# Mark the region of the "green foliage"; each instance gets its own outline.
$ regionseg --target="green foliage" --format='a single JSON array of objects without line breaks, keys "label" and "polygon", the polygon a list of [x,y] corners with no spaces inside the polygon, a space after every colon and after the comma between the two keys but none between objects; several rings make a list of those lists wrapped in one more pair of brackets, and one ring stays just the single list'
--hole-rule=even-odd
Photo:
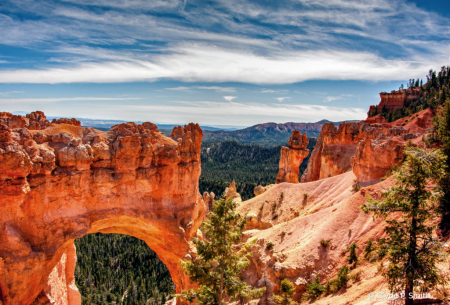
[{"label": "green foliage", "polygon": [[360,191],[361,187],[360,183],[358,182],[360,181],[354,180],[355,183],[354,184],[351,191],[353,192],[357,192]]},{"label": "green foliage", "polygon": [[273,250],[274,244],[272,242],[268,242],[266,245],[267,249],[270,251],[272,248]]},{"label": "green foliage", "polygon": [[149,248],[145,242],[134,237],[118,234],[105,234],[98,233],[87,235],[75,241],[77,257],[77,263],[75,271],[75,280],[82,296],[82,304],[105,304],[114,301],[118,304],[140,305],[145,304],[163,304],[168,300],[175,287],[171,280],[171,276],[165,265],[161,262],[156,254]]},{"label": "green foliage", "polygon": [[320,241],[320,245],[324,247],[324,248],[328,248],[331,244],[331,239],[321,239]]},{"label": "green foliage", "polygon": [[215,304],[219,305],[224,304],[224,300],[228,299],[232,301],[236,300],[249,299],[262,295],[265,288],[257,289],[253,288],[244,282],[241,276],[241,271],[246,269],[250,262],[248,258],[251,254],[250,248],[255,242],[243,244],[239,244],[246,222],[246,218],[239,215],[235,210],[237,205],[230,199],[221,198],[219,201],[215,201],[213,205],[213,209],[202,224],[201,229],[205,237],[204,241],[193,237],[193,241],[197,249],[197,255],[195,259],[181,261],[183,270],[187,273],[192,281],[196,282],[199,286],[197,290],[193,289],[177,294],[177,298],[184,299],[190,301],[197,300],[197,304]]},{"label": "green foliage", "polygon": [[313,283],[309,284],[307,284],[307,288],[302,298],[306,300],[315,300],[320,297],[325,290],[325,288],[324,286],[320,284],[320,278],[318,275]]},{"label": "green foliage", "polygon": [[372,238],[371,240],[370,238],[366,244],[365,243],[364,251],[365,251],[364,255],[364,259],[369,259],[372,254],[374,250],[374,246]]},{"label": "green foliage", "polygon": [[438,115],[434,117],[432,121],[434,128],[433,132],[434,138],[438,141],[442,148],[443,154],[447,157],[446,161],[446,165],[447,169],[444,175],[442,175],[438,181],[441,187],[442,195],[439,200],[439,211],[442,216],[441,220],[440,227],[444,234],[450,229],[450,159],[450,99],[447,99],[442,110]]},{"label": "green foliage", "polygon": [[349,264],[353,264],[352,268],[355,268],[357,264],[358,260],[357,254],[356,253],[356,249],[358,249],[359,248],[357,244],[354,242],[349,246],[348,246],[345,252],[348,252],[349,254],[348,258],[347,256],[347,262],[348,260]]},{"label": "green foliage", "polygon": [[345,265],[343,267],[339,269],[336,282],[336,291],[340,290],[342,288],[346,288],[349,280],[349,273],[350,269],[349,266]]},{"label": "green foliage", "polygon": [[272,220],[273,220],[277,218],[278,218],[279,215],[276,213],[274,215],[273,213]]},{"label": "green foliage", "polygon": [[[240,130],[234,131],[203,131],[203,143],[206,144],[210,142],[215,142],[236,141],[241,144],[248,145],[258,145],[264,147],[271,147],[285,145],[288,141],[292,133],[292,129],[288,128],[286,129],[282,129],[270,127],[266,128],[256,128],[262,125],[257,125]],[[298,129],[301,133],[306,132],[308,137],[318,137],[320,133],[320,130],[315,131]]]},{"label": "green foliage", "polygon": [[291,299],[292,296],[295,292],[295,287],[293,283],[289,280],[285,278],[281,281],[281,285],[280,289],[282,294],[281,296],[275,295],[273,295],[273,298],[277,305],[295,305],[298,303]]},{"label": "green foliage", "polygon": [[[256,145],[244,145],[234,141],[229,141],[218,143],[202,143],[201,157],[202,167],[202,174],[199,183],[199,188],[201,193],[208,191],[220,196],[229,185],[234,178],[236,184],[237,192],[240,193],[243,200],[247,200],[254,197],[254,188],[258,185],[266,186],[275,182],[279,169],[280,151],[282,146],[270,147],[263,147]],[[300,175],[302,175],[307,166],[309,155],[302,163],[300,167]],[[316,143],[316,138],[310,138],[307,148],[312,151]]]},{"label": "green foliage", "polygon": [[[441,193],[438,186],[432,188],[429,184],[440,180],[445,174],[445,158],[440,151],[406,147],[405,152],[406,159],[402,166],[394,174],[396,185],[384,192],[382,200],[375,200],[369,197],[369,202],[362,206],[363,212],[374,212],[374,217],[381,217],[386,221],[387,225],[384,231],[389,236],[384,240],[379,240],[379,248],[386,248],[389,264],[387,270],[384,274],[391,292],[398,293],[404,289],[406,295],[413,291],[414,287],[418,287],[423,292],[447,281],[437,267],[437,263],[443,261],[444,257],[440,253],[440,245],[432,236],[435,226],[430,225],[436,216],[436,209]],[[407,304],[411,301],[407,298]]]},{"label": "green foliage", "polygon": [[[429,108],[434,110],[439,106],[444,104],[446,100],[450,95],[449,87],[450,79],[450,66],[443,66],[439,72],[430,70],[427,76],[427,83],[422,85],[422,81],[420,81],[421,85],[413,79],[409,82],[407,90],[410,90],[421,87],[419,96],[413,100],[408,102],[404,107],[389,112],[384,105],[381,111],[375,106],[376,110],[368,113],[369,117],[371,117],[380,114],[386,118],[388,122],[392,122],[420,111]],[[399,88],[403,90],[403,85]]]}]

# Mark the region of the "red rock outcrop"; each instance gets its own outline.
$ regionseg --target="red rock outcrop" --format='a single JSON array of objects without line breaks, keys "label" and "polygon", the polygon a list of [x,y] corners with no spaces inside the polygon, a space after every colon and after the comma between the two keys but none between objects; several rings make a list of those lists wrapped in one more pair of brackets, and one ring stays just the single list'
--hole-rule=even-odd
[{"label": "red rock outcrop", "polygon": [[233,202],[238,203],[238,204],[242,202],[242,200],[241,196],[237,191],[235,183],[235,181],[234,179],[226,189],[225,188],[224,194],[225,198],[229,199],[231,198]]},{"label": "red rock outcrop", "polygon": [[319,137],[315,148],[312,153],[308,163],[308,167],[302,177],[300,182],[309,182],[335,176],[350,170],[353,168],[357,177],[359,182],[368,182],[381,178],[396,164],[403,158],[403,149],[409,139],[417,139],[421,134],[418,129],[410,128],[407,129],[401,126],[396,126],[395,123],[385,124],[368,124],[364,122],[358,123],[341,123],[337,129],[332,123],[325,124]]},{"label": "red rock outcrop", "polygon": [[351,165],[356,176],[359,182],[373,182],[381,178],[395,165],[401,164],[404,156],[403,151],[409,140],[417,139],[421,140],[421,133],[411,133],[402,127],[392,127],[388,129],[381,126],[374,125],[368,132],[366,137],[360,142],[354,155],[351,159]]},{"label": "red rock outcrop", "polygon": [[281,153],[279,165],[279,172],[277,176],[276,183],[288,182],[289,183],[299,183],[299,167],[303,160],[308,156],[309,152],[306,148],[310,140],[306,136],[306,131],[303,136],[298,130],[294,130],[288,142],[288,147],[283,146],[281,149]]},{"label": "red rock outcrop", "polygon": [[370,106],[369,113],[373,113],[376,107],[379,114],[385,109],[388,111],[392,111],[405,106],[409,106],[411,103],[419,98],[421,93],[421,87],[417,87],[415,88],[402,89],[398,91],[393,90],[389,93],[385,92],[380,93],[381,102],[376,106]]},{"label": "red rock outcrop", "polygon": [[350,123],[342,122],[337,129],[333,123],[325,123],[318,138],[317,143],[313,151],[309,160],[307,169],[301,178],[301,182],[309,182],[341,174],[351,169],[350,159],[354,154],[359,141],[363,139],[365,135],[364,129],[369,125],[351,122]]},{"label": "red rock outcrop", "polygon": [[59,119],[54,119],[52,120],[52,124],[67,124],[77,126],[81,126],[81,122],[80,121],[75,119],[75,118],[70,119],[66,118],[61,118]]},{"label": "red rock outcrop", "polygon": [[[192,252],[190,240],[196,233],[206,213],[206,208],[198,189],[200,171],[200,148],[203,131],[195,124],[175,128],[170,139],[159,132],[153,123],[140,124],[128,123],[114,126],[107,132],[65,124],[47,124],[44,113],[36,113],[28,116],[30,127],[13,128],[3,122],[0,126],[0,298],[4,305],[29,304],[45,295],[61,295],[63,288],[59,293],[48,292],[49,283],[57,282],[51,274],[57,266],[58,275],[65,284],[67,299],[77,303],[77,294],[73,282],[73,276],[70,258],[74,239],[96,232],[128,234],[145,241],[158,255],[168,268],[178,291],[191,287],[190,281],[180,268],[179,260]],[[63,281],[60,261],[66,253],[66,274]]]}]

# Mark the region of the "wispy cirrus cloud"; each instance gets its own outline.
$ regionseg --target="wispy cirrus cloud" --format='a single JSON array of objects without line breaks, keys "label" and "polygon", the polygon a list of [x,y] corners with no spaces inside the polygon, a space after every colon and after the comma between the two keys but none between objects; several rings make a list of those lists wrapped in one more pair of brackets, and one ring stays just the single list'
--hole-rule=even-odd
[{"label": "wispy cirrus cloud", "polygon": [[[0,16],[0,44],[26,48],[48,56],[48,64],[32,64],[9,67],[0,74],[0,82],[9,82],[4,74],[12,72],[11,82],[42,83],[155,81],[161,79],[210,82],[240,82],[266,84],[280,84],[319,79],[360,80],[393,80],[420,76],[431,67],[437,67],[448,63],[448,50],[450,38],[450,23],[448,18],[423,10],[403,0],[349,1],[345,0],[319,1],[305,0],[276,2],[271,4],[236,0],[204,2],[198,0],[184,1],[103,0],[89,1],[42,1],[15,0],[13,5],[6,5],[11,1],[5,1]],[[29,55],[19,59],[29,61]],[[285,76],[280,70],[288,71]]]},{"label": "wispy cirrus cloud", "polygon": [[352,94],[342,94],[338,96],[330,96],[324,97],[326,98],[322,101],[325,102],[331,102],[333,101],[346,99],[350,97],[354,97],[353,96]]},{"label": "wispy cirrus cloud", "polygon": [[217,92],[235,92],[236,90],[237,89],[233,87],[229,87],[211,86],[196,86],[188,87],[184,86],[180,86],[178,87],[170,88],[166,88],[166,90],[181,91],[190,91],[198,89],[199,90],[213,90]]},{"label": "wispy cirrus cloud", "polygon": [[140,100],[143,98],[133,98],[121,97],[117,98],[105,97],[70,97],[66,98],[62,97],[60,98],[0,98],[0,104],[16,103],[33,104],[37,104],[54,103],[66,101],[119,101],[136,100]]}]

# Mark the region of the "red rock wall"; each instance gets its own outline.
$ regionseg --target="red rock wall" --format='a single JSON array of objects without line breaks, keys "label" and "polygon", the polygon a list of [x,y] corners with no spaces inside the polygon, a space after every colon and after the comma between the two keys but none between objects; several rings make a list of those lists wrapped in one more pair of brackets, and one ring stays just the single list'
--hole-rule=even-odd
[{"label": "red rock wall", "polygon": [[[205,215],[206,209],[199,191],[201,130],[196,124],[175,128],[170,138],[166,137],[151,122],[138,125],[131,123],[116,125],[108,132],[65,124],[48,124],[42,113],[27,118],[36,122],[31,130],[25,127],[12,129],[7,119],[0,118],[0,293],[4,305],[21,304],[30,304],[48,291],[50,276],[66,254],[66,271],[72,269],[74,255],[70,255],[74,239],[96,232],[126,234],[144,240],[158,255],[168,268],[179,291],[190,287],[189,279],[180,268],[179,260],[192,252],[189,241],[195,234]],[[65,277],[68,301],[78,302],[71,271]],[[58,277],[62,278],[63,272],[58,270]],[[62,295],[55,292],[48,295]]]},{"label": "red rock wall", "polygon": [[367,182],[379,179],[385,175],[394,165],[399,163],[403,157],[403,151],[408,139],[415,139],[421,136],[417,129],[411,128],[406,129],[400,126],[394,126],[395,122],[390,124],[368,124],[364,122],[358,123],[341,123],[337,129],[332,123],[325,124],[319,137],[315,148],[310,157],[307,169],[301,179],[301,182],[309,182],[335,176],[343,173],[352,169],[360,182]]},{"label": "red rock wall", "polygon": [[383,109],[384,106],[387,111],[392,111],[396,109],[400,108],[404,106],[408,106],[412,102],[416,100],[420,97],[421,89],[419,88],[415,88],[413,89],[404,89],[397,91],[393,91],[389,93],[384,92],[380,93],[381,100],[378,106],[374,106],[370,106],[369,112],[373,111],[377,107],[379,114]]},{"label": "red rock wall", "polygon": [[315,147],[309,160],[307,169],[301,178],[301,182],[309,182],[341,174],[351,169],[350,159],[354,154],[359,141],[365,136],[364,129],[367,124],[353,123],[344,123],[339,124],[339,128],[336,128],[333,123],[326,123],[323,127]]}]

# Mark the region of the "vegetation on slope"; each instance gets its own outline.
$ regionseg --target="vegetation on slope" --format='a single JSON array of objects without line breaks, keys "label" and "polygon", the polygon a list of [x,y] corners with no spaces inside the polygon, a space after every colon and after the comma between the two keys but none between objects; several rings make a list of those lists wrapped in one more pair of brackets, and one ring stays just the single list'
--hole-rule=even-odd
[{"label": "vegetation on slope", "polygon": [[[254,196],[253,191],[256,186],[260,184],[264,186],[275,183],[279,168],[280,152],[281,146],[268,148],[255,145],[244,145],[240,144],[236,141],[227,141],[219,143],[203,143],[201,152],[202,170],[199,186],[201,194],[205,191],[212,192],[220,196],[229,185],[234,178],[237,190],[244,201]],[[316,138],[310,138],[307,148],[312,152],[316,142]],[[302,175],[307,166],[309,155],[302,163],[300,167],[300,175]]]},{"label": "vegetation on slope", "polygon": [[170,274],[166,266],[161,262],[156,254],[141,240],[130,236],[118,234],[104,234],[99,233],[86,235],[82,238],[75,240],[78,261],[75,270],[75,280],[82,296],[82,304],[121,304],[128,305],[161,304],[168,300],[175,287],[171,280]]},{"label": "vegetation on slope", "polygon": [[[375,107],[374,111],[369,112],[367,116],[371,117],[380,114],[386,118],[388,122],[392,122],[420,111],[429,108],[435,109],[439,106],[444,104],[445,100],[450,96],[450,90],[449,86],[450,82],[450,66],[440,68],[442,70],[438,72],[430,70],[428,75],[426,76],[427,81],[424,85],[422,80],[411,79],[407,85],[408,89],[406,90],[420,88],[420,96],[408,105],[390,112],[384,106],[381,110]],[[401,85],[400,90],[403,90],[403,85]]]}]

